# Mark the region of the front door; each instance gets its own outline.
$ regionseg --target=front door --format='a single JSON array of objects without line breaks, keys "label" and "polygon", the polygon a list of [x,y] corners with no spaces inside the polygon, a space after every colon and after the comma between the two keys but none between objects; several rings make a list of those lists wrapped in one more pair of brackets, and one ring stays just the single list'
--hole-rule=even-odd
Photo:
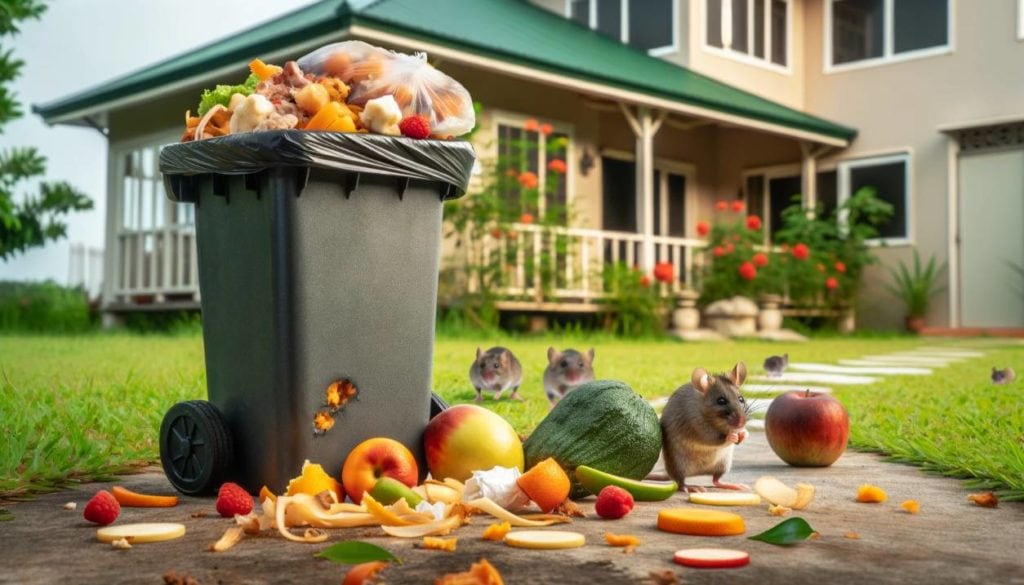
[{"label": "front door", "polygon": [[961,155],[959,165],[959,243],[961,327],[1024,327],[1024,148]]}]

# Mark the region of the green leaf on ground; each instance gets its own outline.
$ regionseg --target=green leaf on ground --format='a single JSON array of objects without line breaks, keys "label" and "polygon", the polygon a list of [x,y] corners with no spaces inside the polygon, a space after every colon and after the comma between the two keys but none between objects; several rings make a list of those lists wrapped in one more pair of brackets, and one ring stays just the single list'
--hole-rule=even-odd
[{"label": "green leaf on ground", "polygon": [[401,565],[400,560],[387,550],[372,544],[360,541],[351,540],[337,543],[320,552],[315,555],[337,563],[348,564],[357,564],[374,561],[393,561]]},{"label": "green leaf on ground", "polygon": [[803,518],[797,517],[793,517],[782,522],[770,529],[757,535],[748,538],[761,541],[775,545],[788,545],[803,541],[811,537],[816,532]]}]

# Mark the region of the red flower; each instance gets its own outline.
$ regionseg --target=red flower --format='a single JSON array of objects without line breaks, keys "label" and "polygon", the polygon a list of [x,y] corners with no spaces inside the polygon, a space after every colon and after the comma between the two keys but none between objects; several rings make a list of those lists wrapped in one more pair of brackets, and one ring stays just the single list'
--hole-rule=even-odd
[{"label": "red flower", "polygon": [[754,215],[749,215],[746,220],[746,227],[751,230],[760,230],[762,226],[761,220],[758,216]]},{"label": "red flower", "polygon": [[839,285],[838,280],[834,277],[830,277],[825,280],[825,285],[827,289],[832,290],[837,289]]},{"label": "red flower", "polygon": [[840,261],[837,261],[834,265],[835,270],[840,273],[845,273],[846,271],[846,264]]},{"label": "red flower", "polygon": [[752,259],[754,265],[758,267],[765,267],[768,263],[768,257],[763,253],[756,253]]},{"label": "red flower", "polygon": [[526,120],[523,124],[523,129],[530,132],[537,131],[539,127],[538,120],[531,118]]},{"label": "red flower", "polygon": [[744,211],[744,202],[740,200],[734,200],[731,204],[731,210],[738,213]]},{"label": "red flower", "polygon": [[655,265],[653,272],[654,278],[660,282],[671,283],[674,277],[674,266],[669,262],[660,262]]},{"label": "red flower", "polygon": [[536,174],[529,171],[525,171],[520,174],[517,179],[520,184],[525,188],[530,189],[536,188],[539,182]]},{"label": "red flower", "polygon": [[780,251],[784,253],[788,251],[789,249],[789,245],[784,243],[780,245]]},{"label": "red flower", "polygon": [[698,235],[702,237],[707,235],[710,231],[710,225],[705,221],[698,221],[696,225],[696,231]]},{"label": "red flower", "polygon": [[551,134],[553,130],[552,125],[548,123],[544,123],[539,126],[540,133],[546,136]]},{"label": "red flower", "polygon": [[734,244],[730,243],[729,243],[725,245],[725,253],[728,254],[732,253],[735,249],[735,248]]},{"label": "red flower", "polygon": [[810,252],[809,248],[805,244],[801,243],[798,243],[792,247],[792,253],[793,257],[799,260],[803,261],[808,259]]},{"label": "red flower", "polygon": [[499,239],[503,236],[503,232],[500,228],[495,228],[491,230],[490,235],[495,239]]},{"label": "red flower", "polygon": [[757,271],[755,265],[748,261],[744,262],[739,266],[738,271],[739,276],[745,280],[749,281],[754,279],[757,275]]},{"label": "red flower", "polygon": [[819,272],[824,273],[826,270],[825,265],[821,263],[816,264],[816,268]]},{"label": "red flower", "polygon": [[717,201],[715,207],[716,211],[726,211],[728,208],[728,202],[723,200]]},{"label": "red flower", "polygon": [[532,214],[528,213],[522,213],[519,219],[519,222],[525,224],[532,224],[535,218]]},{"label": "red flower", "polygon": [[650,286],[651,282],[650,276],[646,275],[642,275],[639,282],[641,286],[646,288]]},{"label": "red flower", "polygon": [[567,172],[567,166],[564,160],[558,159],[552,159],[548,164],[548,169],[553,172],[563,174]]},{"label": "red flower", "polygon": [[721,246],[716,246],[713,252],[715,257],[720,257],[726,254],[725,248]]}]

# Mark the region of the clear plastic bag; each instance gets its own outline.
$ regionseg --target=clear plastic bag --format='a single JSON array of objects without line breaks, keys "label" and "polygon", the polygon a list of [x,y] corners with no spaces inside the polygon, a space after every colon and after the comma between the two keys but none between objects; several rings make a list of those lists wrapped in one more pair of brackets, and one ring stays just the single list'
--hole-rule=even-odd
[{"label": "clear plastic bag", "polygon": [[475,126],[475,115],[470,94],[460,83],[427,63],[425,53],[409,55],[378,48],[361,41],[345,41],[325,46],[299,59],[298,65],[304,72],[341,78],[352,90],[348,102],[363,106],[369,100],[391,94],[400,106],[403,116],[422,115],[429,121],[433,134],[441,136],[459,136],[468,132]]}]

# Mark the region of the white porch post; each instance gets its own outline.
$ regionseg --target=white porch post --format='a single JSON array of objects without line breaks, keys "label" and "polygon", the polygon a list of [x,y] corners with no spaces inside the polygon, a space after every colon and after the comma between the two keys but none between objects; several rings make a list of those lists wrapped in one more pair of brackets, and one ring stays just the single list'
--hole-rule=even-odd
[{"label": "white porch post", "polygon": [[812,150],[813,146],[809,143],[805,142],[800,142],[802,157],[801,171],[802,187],[802,198],[805,209],[814,209],[817,203],[816,184],[816,158],[817,154]]},{"label": "white porch post", "polygon": [[635,157],[636,179],[636,221],[638,230],[643,238],[641,243],[640,268],[645,272],[653,271],[655,256],[655,248],[653,239],[655,234],[654,217],[654,184],[653,165],[654,161],[653,140],[667,114],[662,112],[655,118],[649,108],[640,106],[635,116],[625,104],[620,103],[620,107],[636,138]]}]

